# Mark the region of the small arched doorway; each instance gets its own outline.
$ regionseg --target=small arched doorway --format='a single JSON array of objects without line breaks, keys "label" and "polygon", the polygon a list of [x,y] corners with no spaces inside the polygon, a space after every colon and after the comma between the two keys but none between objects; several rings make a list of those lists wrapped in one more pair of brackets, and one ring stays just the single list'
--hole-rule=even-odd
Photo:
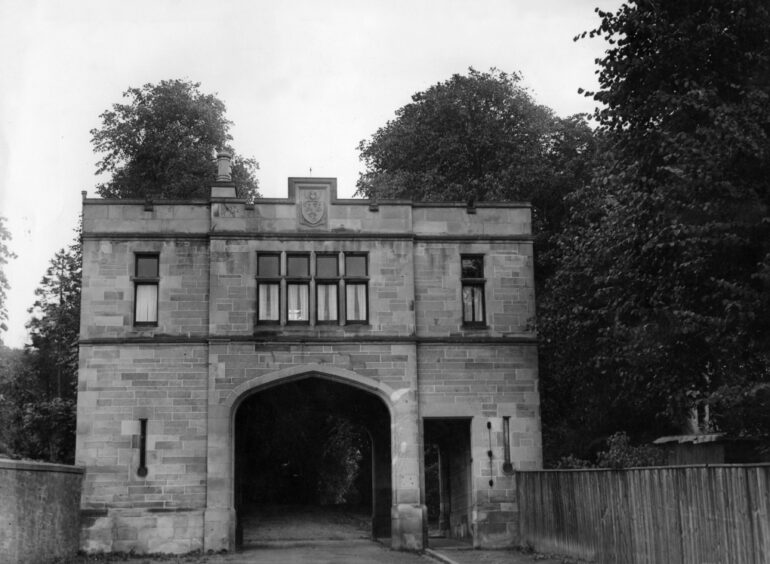
[{"label": "small arched doorway", "polygon": [[309,372],[253,389],[243,396],[235,408],[233,423],[234,440],[233,453],[233,489],[236,518],[236,544],[243,546],[276,540],[316,540],[346,537],[366,527],[368,536],[382,538],[390,535],[391,481],[391,414],[384,401],[377,394],[318,372]]}]

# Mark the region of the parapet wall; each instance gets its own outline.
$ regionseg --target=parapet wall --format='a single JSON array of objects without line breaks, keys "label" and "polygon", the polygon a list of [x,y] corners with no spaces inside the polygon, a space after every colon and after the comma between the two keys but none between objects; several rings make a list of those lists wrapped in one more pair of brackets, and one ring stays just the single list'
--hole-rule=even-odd
[{"label": "parapet wall", "polygon": [[0,459],[0,552],[3,564],[42,564],[75,554],[79,547],[79,508],[84,468],[55,464]]}]

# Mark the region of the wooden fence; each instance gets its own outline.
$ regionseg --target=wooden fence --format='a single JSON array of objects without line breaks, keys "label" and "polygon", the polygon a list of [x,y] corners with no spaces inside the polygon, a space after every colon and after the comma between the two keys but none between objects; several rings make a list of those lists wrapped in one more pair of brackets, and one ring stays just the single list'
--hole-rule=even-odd
[{"label": "wooden fence", "polygon": [[770,564],[770,464],[646,468],[621,470],[564,470],[520,472],[517,479],[521,541],[538,551],[561,554],[607,564]]}]

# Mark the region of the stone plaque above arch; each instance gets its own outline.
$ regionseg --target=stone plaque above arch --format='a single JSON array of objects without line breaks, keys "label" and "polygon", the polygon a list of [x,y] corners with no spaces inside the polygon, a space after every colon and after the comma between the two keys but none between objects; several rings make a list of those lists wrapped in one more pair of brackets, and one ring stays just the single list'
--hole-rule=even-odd
[{"label": "stone plaque above arch", "polygon": [[328,228],[329,222],[329,206],[336,198],[336,178],[289,178],[289,198],[294,200],[296,206],[297,220],[300,227],[321,229]]}]

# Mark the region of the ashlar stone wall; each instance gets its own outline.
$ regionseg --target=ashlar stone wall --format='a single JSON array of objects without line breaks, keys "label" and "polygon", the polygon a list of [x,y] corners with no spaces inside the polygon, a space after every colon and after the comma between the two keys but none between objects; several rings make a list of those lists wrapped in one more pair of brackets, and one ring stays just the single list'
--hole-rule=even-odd
[{"label": "ashlar stone wall", "polygon": [[[392,547],[419,550],[426,545],[423,420],[462,418],[469,423],[470,444],[455,450],[461,473],[452,479],[468,482],[469,524],[476,546],[505,546],[517,543],[518,515],[512,474],[503,467],[505,444],[509,443],[513,469],[538,468],[541,463],[536,341],[529,324],[534,312],[532,245],[529,206],[513,204],[479,205],[471,209],[459,204],[420,204],[337,199],[334,179],[290,179],[289,198],[261,200],[254,205],[232,198],[215,197],[205,201],[167,202],[84,200],[83,280],[78,417],[77,463],[87,468],[82,498],[83,526],[81,546],[88,551],[184,552],[235,548],[234,437],[235,413],[243,399],[268,387],[310,376],[341,382],[378,396],[391,414],[390,454],[377,451],[378,463],[393,465],[390,475]],[[368,323],[286,325],[257,323],[257,256],[259,252],[308,253],[366,253],[368,264]],[[138,325],[133,321],[136,253],[157,253],[159,261],[157,325]],[[463,324],[460,257],[465,254],[484,256],[485,325],[472,327]],[[146,420],[146,475],[140,475],[141,421]],[[309,215],[303,206],[310,194],[313,206]]]}]

